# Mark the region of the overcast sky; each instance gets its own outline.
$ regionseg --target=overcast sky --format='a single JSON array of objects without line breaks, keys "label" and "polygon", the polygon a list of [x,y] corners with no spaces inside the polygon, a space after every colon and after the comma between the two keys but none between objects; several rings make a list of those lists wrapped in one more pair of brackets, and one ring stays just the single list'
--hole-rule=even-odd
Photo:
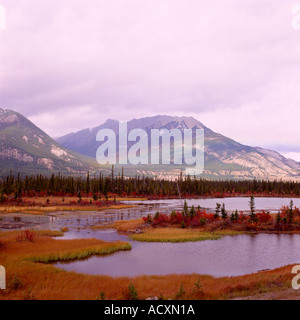
[{"label": "overcast sky", "polygon": [[277,150],[300,161],[300,30],[292,29],[292,10],[298,1],[282,0],[0,0],[7,13],[6,30],[0,30],[0,107],[20,112],[53,137],[99,125],[109,118],[123,120],[161,114],[193,116],[212,129],[245,144],[264,147]]}]

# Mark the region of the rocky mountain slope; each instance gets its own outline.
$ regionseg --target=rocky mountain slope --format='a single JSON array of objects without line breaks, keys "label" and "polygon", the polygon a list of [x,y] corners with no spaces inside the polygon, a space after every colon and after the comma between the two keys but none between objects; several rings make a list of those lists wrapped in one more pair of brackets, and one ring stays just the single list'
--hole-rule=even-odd
[{"label": "rocky mountain slope", "polygon": [[73,151],[68,150],[60,145],[26,118],[20,114],[11,110],[6,110],[0,109],[0,172],[2,176],[9,174],[10,170],[24,174],[57,172],[73,174],[85,174],[89,170],[94,170],[98,167],[95,160],[79,154]]}]

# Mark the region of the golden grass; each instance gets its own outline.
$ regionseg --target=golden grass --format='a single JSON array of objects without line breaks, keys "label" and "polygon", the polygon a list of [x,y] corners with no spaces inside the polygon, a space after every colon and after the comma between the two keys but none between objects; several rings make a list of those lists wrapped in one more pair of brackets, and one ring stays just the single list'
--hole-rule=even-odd
[{"label": "golden grass", "polygon": [[55,230],[37,230],[39,231],[35,231],[37,235],[51,237],[60,237],[64,235],[64,232],[63,231]]},{"label": "golden grass", "polygon": [[[35,263],[30,260],[34,257],[47,257],[56,253],[62,257],[71,253],[77,253],[79,257],[81,252],[105,246],[117,246],[121,243],[108,244],[102,241],[93,239],[73,240],[55,240],[44,235],[38,235],[35,242],[17,242],[15,239],[19,232],[8,231],[0,233],[0,264],[6,267],[7,275],[7,290],[0,290],[0,300],[28,299],[51,300],[94,300],[98,297],[100,292],[104,292],[107,299],[113,299],[117,300],[124,299],[127,295],[128,287],[131,282],[136,287],[140,300],[152,296],[162,296],[166,299],[175,299],[182,284],[185,294],[180,298],[187,299],[227,299],[252,296],[267,292],[271,298],[278,293],[283,294],[291,288],[291,281],[293,277],[291,273],[292,266],[287,266],[271,271],[262,272],[251,275],[232,277],[216,278],[209,276],[193,274],[189,275],[143,276],[131,278],[126,277],[114,278],[106,276],[93,276],[63,271],[50,264]],[[293,291],[293,299],[298,294]],[[17,278],[19,286],[15,285]]]},{"label": "golden grass", "polygon": [[[95,243],[94,239],[90,239],[84,244],[72,240],[72,243],[67,243],[67,247],[65,244],[60,244],[59,251],[53,252],[47,248],[40,254],[34,253],[34,255],[28,257],[28,261],[48,263],[50,262],[67,261],[78,260],[85,259],[93,255],[107,255],[119,251],[131,250],[131,245],[125,242],[107,243]],[[71,244],[72,249],[68,249]]]},{"label": "golden grass", "polygon": [[5,233],[1,233],[0,240],[1,242],[8,243],[14,252],[14,256],[20,256],[19,259],[24,260],[28,260],[36,262],[45,262],[62,261],[87,258],[92,255],[101,255],[108,254],[120,250],[131,250],[131,245],[127,242],[107,242],[96,239],[57,240],[52,239],[52,237],[57,237],[62,235],[61,231],[43,230],[41,231],[36,231],[36,236],[33,242],[29,242],[25,240],[21,241],[16,240],[18,236],[21,232],[20,231]]},{"label": "golden grass", "polygon": [[[42,197],[24,197],[23,200],[26,201],[33,201],[37,204],[38,204],[42,205],[47,203],[48,202],[51,206],[51,204],[55,204],[55,205],[59,204],[63,205],[64,204],[68,204],[71,202],[76,202],[78,201],[78,197],[74,196],[58,197],[60,196],[50,196],[48,197],[44,196]],[[129,197],[108,197],[108,201],[144,201],[148,200],[147,198]],[[91,201],[89,200],[95,201],[90,197],[82,197],[81,200],[87,202]],[[102,200],[106,200],[104,199],[102,198]]]},{"label": "golden grass", "polygon": [[210,232],[206,230],[192,229],[182,229],[177,227],[161,228],[155,228],[145,227],[143,219],[137,219],[133,220],[126,220],[116,221],[112,224],[107,225],[93,226],[90,228],[95,229],[101,229],[112,228],[116,229],[119,233],[129,233],[138,229],[142,230],[144,232],[140,234],[134,234],[130,235],[131,240],[146,242],[172,242],[176,243],[181,242],[197,241],[212,240],[217,240],[224,236],[230,236],[242,234],[243,232],[228,229],[220,230],[216,232]]},{"label": "golden grass", "polygon": [[134,230],[142,226],[144,222],[143,219],[136,219],[134,220],[126,220],[118,221],[114,222],[113,226],[117,229],[118,232],[127,232],[130,230]]},{"label": "golden grass", "polygon": [[213,240],[217,240],[221,238],[221,236],[217,234],[195,230],[190,229],[168,228],[156,228],[154,229],[147,229],[145,233],[131,235],[130,238],[136,241],[149,242],[171,242],[175,243],[184,242],[196,241]]},{"label": "golden grass", "polygon": [[82,211],[94,211],[113,210],[131,208],[135,206],[129,205],[121,204],[119,205],[111,205],[100,207],[92,205],[84,206],[76,205],[48,206],[42,207],[44,206],[36,206],[32,207],[22,206],[6,206],[0,207],[0,214],[19,213],[34,215],[44,215],[53,212],[62,212],[69,211],[67,212]]},{"label": "golden grass", "polygon": [[146,201],[149,199],[147,198],[140,198],[130,197],[126,198],[125,196],[125,198],[121,197],[116,197],[115,199],[110,197],[107,199],[110,201],[116,200],[114,201]]},{"label": "golden grass", "polygon": [[96,230],[98,229],[102,229],[111,228],[115,229],[119,232],[124,233],[126,233],[131,230],[135,230],[138,228],[142,228],[144,223],[143,219],[136,219],[134,220],[124,220],[116,221],[112,224],[105,225],[93,226],[91,228]]},{"label": "golden grass", "polygon": [[[110,201],[108,204],[100,207],[94,204],[94,199],[87,197],[82,197],[82,205],[78,204],[78,197],[63,197],[51,196],[49,197],[24,197],[23,199],[24,205],[17,206],[15,205],[0,205],[0,214],[17,213],[21,213],[33,215],[42,215],[47,214],[52,212],[63,211],[97,211],[110,210],[131,208],[135,206],[131,205],[125,204],[120,204],[112,202],[113,200],[120,201],[124,200],[128,201],[139,200],[146,200],[148,199],[130,198],[109,198],[108,201]],[[26,205],[26,203],[34,203],[34,206]],[[83,203],[91,203],[89,204],[83,205]]]}]

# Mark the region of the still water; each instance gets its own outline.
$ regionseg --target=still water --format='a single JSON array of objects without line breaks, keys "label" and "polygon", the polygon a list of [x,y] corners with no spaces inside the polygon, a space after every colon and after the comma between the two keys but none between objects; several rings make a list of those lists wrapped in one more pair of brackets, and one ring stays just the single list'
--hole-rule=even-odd
[{"label": "still water", "polygon": [[[187,200],[188,205],[190,206],[194,205],[196,208],[199,206],[213,211],[216,206],[216,203],[225,204],[227,210],[233,211],[237,209],[238,210],[245,211],[249,210],[249,197],[234,197],[230,198],[192,199]],[[282,206],[289,206],[291,200],[293,200],[294,206],[300,207],[300,198],[278,198],[260,197],[256,197],[255,200],[255,206],[257,210],[273,211],[277,212]],[[182,210],[182,202],[179,200],[158,200],[156,201],[143,201],[141,204],[145,205],[154,206],[154,205],[160,208],[163,208],[163,210],[175,208]],[[133,203],[131,202],[125,202],[128,203]]]},{"label": "still water", "polygon": [[[275,234],[225,236],[221,240],[181,243],[177,244],[171,243],[144,243],[131,241],[132,251],[120,252],[104,257],[92,257],[86,260],[78,261],[67,264],[59,262],[56,266],[66,270],[89,274],[98,274],[114,276],[163,275],[175,273],[183,273],[188,274],[193,273],[206,274],[218,277],[248,274],[265,269],[272,269],[289,264],[300,264],[300,235]],[[104,225],[109,224],[116,220],[123,220],[134,219],[150,214],[154,214],[158,211],[169,214],[172,210],[182,210],[182,204],[180,200],[161,200],[159,201],[140,201],[127,203],[137,206],[135,208],[82,213],[70,212],[57,212],[42,217],[18,215],[11,214],[0,218],[0,231],[5,229],[5,223],[10,223],[10,229],[14,229],[12,222],[16,224],[15,228],[20,229],[24,223],[36,228],[47,229],[58,229],[68,226],[69,230],[61,239],[95,238],[110,241],[128,241],[128,236],[120,235],[114,230],[109,229],[101,230],[93,230],[88,227],[95,225]],[[201,207],[213,211],[217,203],[225,203],[227,210],[241,210],[245,211],[249,209],[249,198],[242,198],[211,199],[192,199],[187,201],[189,206]],[[277,212],[283,205],[288,206],[291,199],[287,198],[255,198],[256,209]],[[300,207],[300,199],[296,197],[293,201],[295,206]]]},{"label": "still water", "polygon": [[[104,257],[92,257],[86,260],[78,261],[67,264],[61,262],[55,265],[65,270],[96,275],[97,274],[115,276],[160,275],[176,273],[177,274],[181,273],[188,274],[193,273],[206,274],[218,277],[227,276],[233,276],[249,274],[265,269],[271,269],[289,264],[296,264],[300,263],[300,235],[296,234],[292,235],[282,234],[260,234],[256,235],[250,235],[226,236],[219,240],[213,240],[197,242],[179,243],[151,243],[131,242],[132,246],[132,251],[120,252]],[[109,230],[112,240],[114,232]]]},{"label": "still water", "polygon": [[[182,211],[183,205],[180,200],[159,200],[157,201],[124,201],[124,203],[136,206],[135,208],[111,210],[80,212],[55,212],[42,216],[33,216],[21,214],[5,214],[0,216],[0,230],[13,230],[30,228],[49,229],[59,229],[66,226],[70,229],[79,229],[97,224],[102,225],[109,224],[117,220],[124,220],[135,219],[150,214],[154,214],[158,211],[162,213],[171,213],[172,209]],[[197,208],[199,206],[213,212],[217,203],[224,203],[228,211],[240,210],[245,211],[249,210],[249,198],[237,197],[233,198],[193,199],[187,200],[189,207],[193,205]],[[291,199],[287,198],[255,198],[255,205],[257,210],[264,210],[272,212],[277,212],[283,206],[288,206]],[[300,198],[293,198],[294,206],[300,207]]]},{"label": "still water", "polygon": [[[91,274],[98,274],[114,276],[162,275],[174,273],[178,274],[182,273],[187,274],[193,273],[206,274],[218,277],[244,275],[267,269],[272,269],[289,264],[295,264],[300,263],[300,235],[276,234],[259,234],[252,235],[225,236],[221,240],[181,243],[144,243],[131,241],[132,250],[103,257],[92,257],[86,260],[69,263],[58,263],[57,266],[65,270]],[[187,204],[213,210],[216,202],[225,203],[227,210],[249,210],[249,198],[227,198],[225,199],[205,199],[189,200]],[[158,211],[169,213],[174,208],[181,209],[181,202],[177,200],[163,200],[159,201],[144,201],[136,210],[144,215]],[[78,235],[71,232],[65,235],[66,239],[81,237],[93,237],[109,241],[128,240],[126,236],[119,235],[113,230],[91,231],[78,231]],[[289,205],[290,199],[284,198],[255,198],[256,208],[260,210],[276,211],[284,205]],[[300,207],[300,199],[293,199],[295,205]]]}]

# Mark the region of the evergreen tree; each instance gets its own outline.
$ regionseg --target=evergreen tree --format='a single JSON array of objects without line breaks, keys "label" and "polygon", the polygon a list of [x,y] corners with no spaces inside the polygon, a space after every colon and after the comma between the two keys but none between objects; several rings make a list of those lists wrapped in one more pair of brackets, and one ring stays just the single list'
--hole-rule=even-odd
[{"label": "evergreen tree", "polygon": [[235,220],[238,220],[239,218],[238,210],[236,210],[235,213]]},{"label": "evergreen tree", "polygon": [[216,206],[214,217],[216,219],[220,218],[219,217],[219,215],[221,211],[221,204],[217,203]]},{"label": "evergreen tree", "polygon": [[252,197],[251,195],[249,204],[250,206],[250,213],[251,221],[254,222],[256,221],[255,206],[255,200],[253,195]]},{"label": "evergreen tree", "polygon": [[288,211],[287,218],[288,223],[292,223],[294,218],[293,202],[293,200],[290,201],[290,206]]},{"label": "evergreen tree", "polygon": [[77,197],[78,197],[78,203],[81,203],[82,199],[81,191],[79,190]]},{"label": "evergreen tree", "polygon": [[224,220],[228,218],[228,215],[225,208],[225,204],[223,203],[221,210],[222,219]]},{"label": "evergreen tree", "polygon": [[190,211],[190,215],[191,219],[193,219],[196,213],[196,211],[194,205],[193,205]]},{"label": "evergreen tree", "polygon": [[85,191],[86,189],[86,194],[89,194],[90,190],[90,175],[88,171],[86,182],[86,186]]},{"label": "evergreen tree", "polygon": [[189,214],[188,209],[188,205],[186,199],[184,202],[184,211],[183,209],[184,216],[188,217]]},{"label": "evergreen tree", "polygon": [[281,221],[281,218],[280,213],[279,211],[276,217],[276,224],[279,225]]}]

